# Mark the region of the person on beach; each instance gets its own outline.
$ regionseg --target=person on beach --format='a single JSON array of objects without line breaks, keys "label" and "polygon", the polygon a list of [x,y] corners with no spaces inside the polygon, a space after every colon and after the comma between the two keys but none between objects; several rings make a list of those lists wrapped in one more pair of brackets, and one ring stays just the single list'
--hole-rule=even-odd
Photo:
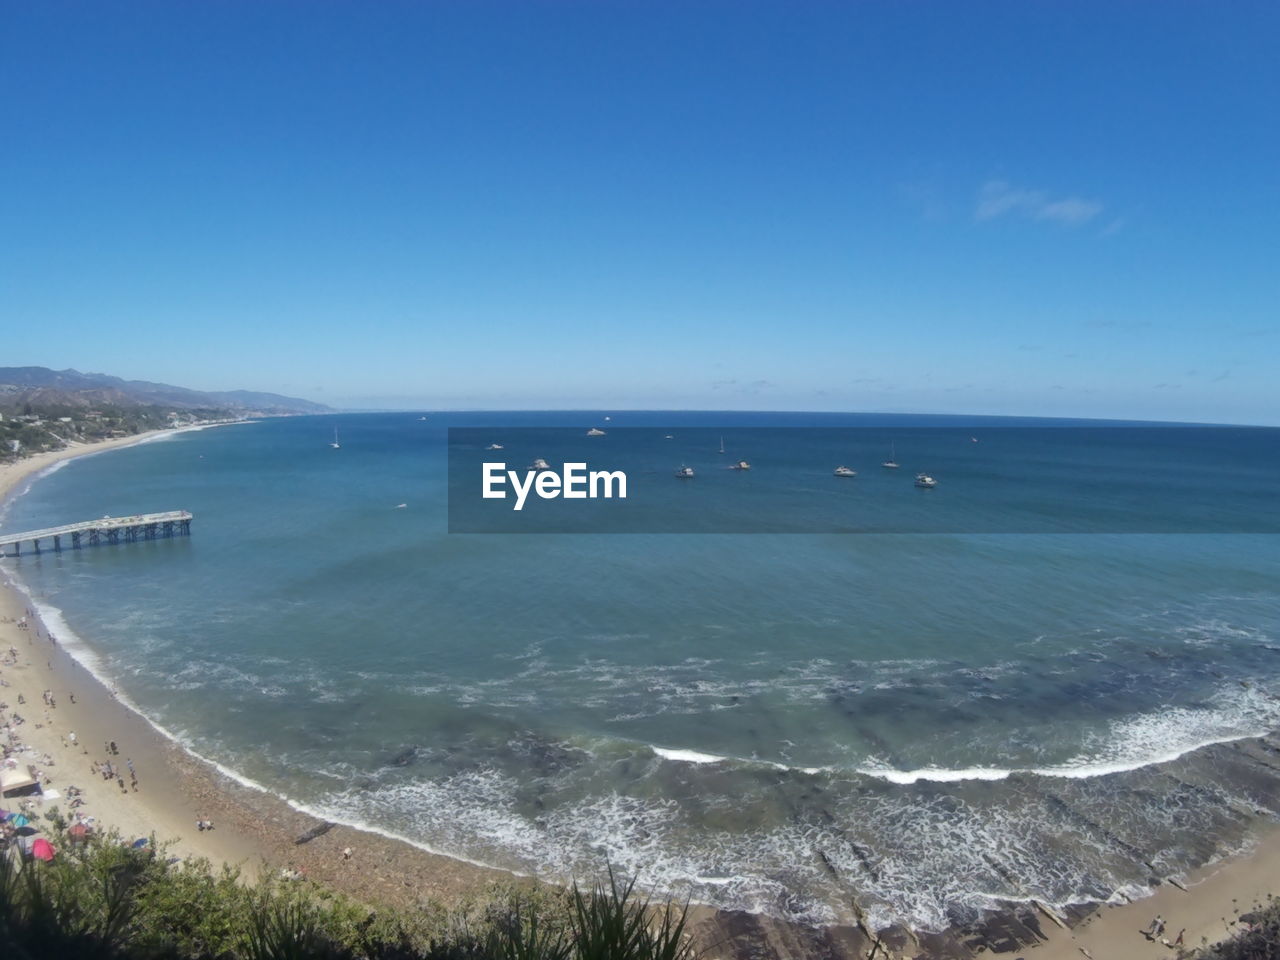
[{"label": "person on beach", "polygon": [[1165,922],[1161,915],[1157,915],[1151,922],[1147,930],[1144,932],[1148,939],[1154,940],[1164,930]]},{"label": "person on beach", "polygon": [[1175,946],[1183,946],[1184,942],[1185,928],[1181,928],[1173,944]]}]

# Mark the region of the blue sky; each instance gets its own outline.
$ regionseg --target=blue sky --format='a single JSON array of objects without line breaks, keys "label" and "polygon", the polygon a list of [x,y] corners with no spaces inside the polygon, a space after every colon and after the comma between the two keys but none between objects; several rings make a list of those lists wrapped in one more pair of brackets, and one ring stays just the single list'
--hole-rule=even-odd
[{"label": "blue sky", "polygon": [[669,408],[939,411],[1280,422],[1279,83],[1274,53],[1280,10],[1274,3],[823,3],[692,2],[60,3],[8,4],[0,34],[0,363],[73,367],[202,388],[274,389],[344,406]]}]

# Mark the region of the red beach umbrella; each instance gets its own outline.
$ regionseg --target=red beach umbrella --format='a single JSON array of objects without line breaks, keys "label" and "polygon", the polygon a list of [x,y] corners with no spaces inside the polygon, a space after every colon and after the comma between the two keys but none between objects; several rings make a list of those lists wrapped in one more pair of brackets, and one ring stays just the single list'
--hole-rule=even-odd
[{"label": "red beach umbrella", "polygon": [[32,845],[32,855],[36,858],[46,862],[52,861],[55,855],[55,850],[52,846],[45,838],[41,837],[36,839]]},{"label": "red beach umbrella", "polygon": [[89,828],[82,823],[76,823],[68,829],[68,834],[71,838],[82,839],[86,838],[90,832]]}]

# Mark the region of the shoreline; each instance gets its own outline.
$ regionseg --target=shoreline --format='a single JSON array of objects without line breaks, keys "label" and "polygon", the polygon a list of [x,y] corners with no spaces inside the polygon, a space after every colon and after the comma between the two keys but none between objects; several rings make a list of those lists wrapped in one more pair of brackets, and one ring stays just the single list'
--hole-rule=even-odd
[{"label": "shoreline", "polygon": [[145,431],[131,436],[91,442],[69,442],[63,449],[35,454],[10,463],[0,464],[0,522],[10,502],[27,491],[31,484],[20,491],[16,489],[25,479],[33,482],[51,468],[78,459],[110,451],[162,440],[182,433],[199,431],[224,426],[248,424],[256,420],[218,421]]},{"label": "shoreline", "polygon": [[[50,640],[51,633],[17,576],[0,565],[0,650],[18,649],[19,664],[0,668],[0,698],[27,721],[18,729],[31,754],[54,759],[47,771],[55,791],[72,784],[84,790],[85,809],[105,828],[115,827],[130,838],[155,834],[160,841],[173,841],[175,855],[205,857],[215,865],[238,866],[251,880],[265,868],[296,871],[360,899],[369,899],[372,884],[380,900],[405,906],[426,899],[455,904],[498,882],[516,880],[515,875],[431,852],[377,832],[335,824],[306,844],[295,843],[300,836],[327,823],[269,790],[192,752],[118,693],[64,646]],[[245,420],[166,429],[39,454],[0,468],[0,517],[12,499],[25,493],[30,483],[61,463],[196,430],[254,422]],[[134,758],[140,788],[122,790],[92,773],[90,763],[109,759],[117,767]],[[104,745],[81,735],[73,745],[66,738],[72,731],[105,731],[120,753],[107,757]],[[57,706],[51,710],[38,699],[44,690],[51,690]],[[213,820],[213,831],[197,830],[196,819]],[[65,797],[45,804],[66,811]],[[341,856],[347,846],[356,850],[350,861]],[[29,626],[25,631],[17,623],[25,617]],[[372,878],[365,868],[374,865]]]},{"label": "shoreline", "polygon": [[[174,842],[174,853],[241,867],[250,879],[267,869],[298,871],[357,900],[412,908],[433,902],[456,906],[496,886],[530,881],[508,871],[471,863],[377,831],[323,821],[264,787],[250,783],[189,750],[120,697],[106,683],[49,636],[48,626],[32,615],[27,631],[18,626],[29,599],[7,572],[0,587],[0,651],[17,648],[19,664],[0,667],[0,699],[27,718],[18,733],[40,756],[50,756],[54,790],[73,784],[85,790],[85,810],[129,837],[152,835]],[[1139,935],[1156,913],[1166,916],[1170,940],[1185,926],[1187,946],[1220,939],[1229,932],[1230,919],[1280,887],[1280,828],[1261,829],[1251,852],[1193,870],[1180,887],[1166,881],[1145,897],[1117,906],[1082,907],[1059,927],[1033,905],[1009,905],[1008,917],[998,912],[978,928],[933,935],[884,930],[873,936],[853,927],[806,928],[765,916],[694,907],[693,921],[701,939],[741,956],[862,956],[879,939],[892,951],[913,956],[972,956],[980,944],[989,950],[1000,935],[1012,936],[1023,952],[1049,960],[1080,956],[1170,956],[1170,950]],[[223,423],[156,431],[42,454],[0,468],[0,510],[21,493],[18,486],[62,462]],[[90,763],[106,758],[102,735],[120,748],[112,763],[134,759],[140,786],[133,791],[91,773]],[[1264,737],[1221,745],[1227,751],[1250,743],[1280,754],[1280,745]],[[58,705],[50,710],[35,699],[47,688]],[[197,831],[196,819],[213,820],[215,831]],[[324,831],[304,844],[298,838],[320,827]],[[68,741],[71,730],[95,734]],[[65,812],[65,799],[45,803]],[[18,692],[27,703],[17,708]]]}]

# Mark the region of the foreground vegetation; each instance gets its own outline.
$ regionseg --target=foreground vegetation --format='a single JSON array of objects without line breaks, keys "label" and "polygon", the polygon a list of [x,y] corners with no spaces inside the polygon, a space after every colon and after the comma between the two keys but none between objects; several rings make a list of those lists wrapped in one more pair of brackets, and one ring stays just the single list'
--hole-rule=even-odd
[{"label": "foreground vegetation", "polygon": [[482,903],[453,910],[377,911],[307,882],[270,878],[248,885],[234,868],[214,871],[206,860],[168,863],[163,849],[133,849],[112,835],[75,844],[56,824],[50,838],[59,852],[53,862],[23,861],[15,851],[0,856],[0,956],[21,960],[40,958],[162,960],[552,960],[695,960],[686,927],[687,909],[651,905],[612,875],[591,890],[552,891],[512,886],[498,889]]},{"label": "foreground vegetation", "polygon": [[1266,904],[1240,916],[1239,920],[1247,924],[1246,929],[1221,942],[1203,947],[1191,955],[1196,960],[1280,960],[1280,899],[1269,898]]}]

